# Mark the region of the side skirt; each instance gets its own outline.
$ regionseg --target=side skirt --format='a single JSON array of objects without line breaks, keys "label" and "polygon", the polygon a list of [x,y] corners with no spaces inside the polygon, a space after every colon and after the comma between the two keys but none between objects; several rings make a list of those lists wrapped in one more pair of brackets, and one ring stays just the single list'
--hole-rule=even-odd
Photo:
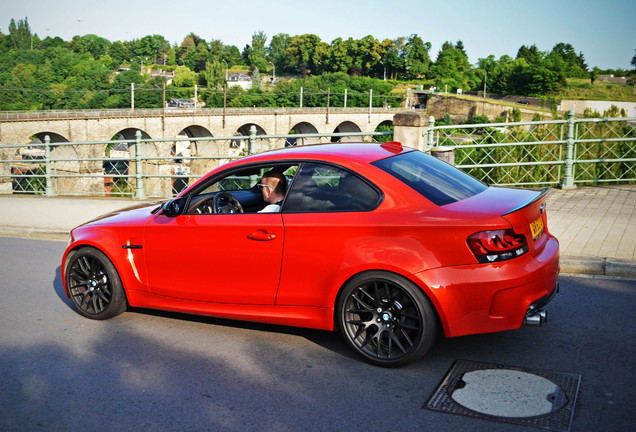
[{"label": "side skirt", "polygon": [[199,315],[211,316],[221,318],[299,327],[334,331],[334,308],[322,308],[306,306],[249,305],[192,301],[155,295],[146,292],[134,291],[126,291],[127,300],[130,306]]}]

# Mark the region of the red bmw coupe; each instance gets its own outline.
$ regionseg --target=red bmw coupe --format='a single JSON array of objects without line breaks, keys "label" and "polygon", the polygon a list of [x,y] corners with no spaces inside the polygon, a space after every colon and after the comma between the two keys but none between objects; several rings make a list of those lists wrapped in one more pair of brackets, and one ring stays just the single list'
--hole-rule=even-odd
[{"label": "red bmw coupe", "polygon": [[[215,169],[173,199],[160,205],[135,208],[106,215],[73,229],[62,262],[65,291],[80,314],[92,319],[106,319],[122,313],[127,306],[157,309],[235,319],[340,331],[349,345],[367,361],[382,366],[400,366],[424,356],[440,333],[449,337],[519,328],[523,324],[539,324],[545,320],[544,307],[558,291],[559,243],[548,231],[545,206],[547,192],[488,186],[444,162],[395,142],[384,144],[327,144],[284,149],[249,156]],[[271,212],[271,177],[275,177],[280,198]]]}]

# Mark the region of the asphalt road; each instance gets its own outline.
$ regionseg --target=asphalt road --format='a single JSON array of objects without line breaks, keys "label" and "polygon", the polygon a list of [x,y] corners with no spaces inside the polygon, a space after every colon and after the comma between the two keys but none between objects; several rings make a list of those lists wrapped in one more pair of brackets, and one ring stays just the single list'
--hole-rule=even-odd
[{"label": "asphalt road", "polygon": [[421,361],[402,369],[384,369],[364,364],[351,353],[339,335],[326,332],[135,310],[108,321],[94,321],[78,316],[64,296],[60,276],[60,259],[66,243],[0,237],[0,431],[249,431],[429,431],[528,431],[537,429],[437,412],[422,408],[457,358],[520,367],[583,375],[572,426],[573,431],[604,430],[631,431],[636,420],[636,313],[636,281],[583,278],[561,278],[561,292],[549,307],[549,322],[541,328],[526,327],[513,331],[443,340]]}]

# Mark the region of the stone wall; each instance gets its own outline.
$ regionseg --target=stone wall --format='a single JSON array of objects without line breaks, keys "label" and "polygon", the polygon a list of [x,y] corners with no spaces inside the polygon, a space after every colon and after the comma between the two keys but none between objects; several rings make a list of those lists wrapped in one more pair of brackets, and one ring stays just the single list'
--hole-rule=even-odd
[{"label": "stone wall", "polygon": [[582,115],[587,107],[588,108],[603,115],[603,113],[611,108],[611,106],[616,106],[619,110],[623,109],[628,117],[636,117],[636,103],[632,102],[597,101],[583,100],[562,100],[560,108],[564,111],[574,110],[575,114]]},{"label": "stone wall", "polygon": [[[486,115],[491,122],[498,116],[509,122],[513,121],[512,116],[513,107],[509,105],[458,97],[453,95],[441,95],[436,94],[429,95],[426,104],[426,111],[427,115],[432,116],[438,121],[442,121],[447,113],[449,114],[453,123],[459,123],[469,120],[478,115]],[[532,121],[537,112],[545,119],[551,119],[553,115],[548,111],[539,111],[516,106],[521,113],[521,121]]]}]

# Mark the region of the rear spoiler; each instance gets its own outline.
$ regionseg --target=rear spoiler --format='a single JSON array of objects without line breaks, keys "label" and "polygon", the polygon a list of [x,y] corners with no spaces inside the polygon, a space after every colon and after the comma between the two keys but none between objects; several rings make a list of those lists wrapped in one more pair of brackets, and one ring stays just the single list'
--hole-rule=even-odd
[{"label": "rear spoiler", "polygon": [[541,199],[547,195],[551,189],[550,187],[545,187],[547,188],[542,189],[538,195],[534,198],[525,203],[520,205],[513,209],[503,214],[502,216],[515,212]]}]

